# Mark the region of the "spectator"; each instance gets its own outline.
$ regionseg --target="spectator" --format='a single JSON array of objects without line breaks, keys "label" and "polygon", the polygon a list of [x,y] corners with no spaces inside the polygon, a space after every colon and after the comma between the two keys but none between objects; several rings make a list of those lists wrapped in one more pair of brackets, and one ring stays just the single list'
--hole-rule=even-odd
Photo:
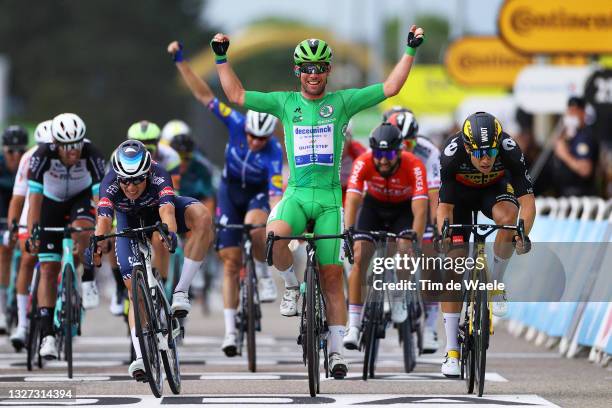
[{"label": "spectator", "polygon": [[554,147],[553,165],[555,190],[561,196],[575,196],[596,195],[595,180],[595,172],[599,149],[592,128],[585,123],[585,99],[577,97],[571,97],[568,101],[567,109],[563,119],[563,129]]}]

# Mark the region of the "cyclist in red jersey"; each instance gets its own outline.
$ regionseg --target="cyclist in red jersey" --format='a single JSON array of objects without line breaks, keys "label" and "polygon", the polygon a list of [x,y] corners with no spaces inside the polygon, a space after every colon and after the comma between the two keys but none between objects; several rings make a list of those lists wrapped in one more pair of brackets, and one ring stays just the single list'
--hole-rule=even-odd
[{"label": "cyclist in red jersey", "polygon": [[[415,230],[420,243],[427,222],[428,200],[427,182],[425,166],[415,155],[401,149],[402,136],[398,128],[385,122],[375,129],[370,137],[370,145],[372,151],[362,154],[354,163],[348,184],[345,208],[346,212],[345,225],[360,231],[387,231],[399,234],[410,229]],[[374,251],[373,239],[366,234],[356,233],[354,250],[355,260],[349,278],[349,328],[343,342],[346,349],[357,349],[361,322],[362,298],[361,294],[362,278],[362,271],[366,271]],[[396,323],[402,322],[408,317],[404,293],[399,292],[392,303],[392,320]],[[399,255],[410,253],[412,242],[406,239],[398,239],[397,248]]]},{"label": "cyclist in red jersey", "polygon": [[342,201],[344,206],[346,196],[346,192],[348,181],[354,161],[362,154],[368,150],[360,143],[352,138],[352,127],[353,121],[350,120],[344,133],[345,139],[345,143],[342,155],[342,161],[340,171],[340,175],[342,190]]}]

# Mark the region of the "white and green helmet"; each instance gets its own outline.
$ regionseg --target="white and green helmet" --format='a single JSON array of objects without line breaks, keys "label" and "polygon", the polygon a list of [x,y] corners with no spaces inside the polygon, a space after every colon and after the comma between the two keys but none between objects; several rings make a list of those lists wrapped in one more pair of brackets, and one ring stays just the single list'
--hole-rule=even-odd
[{"label": "white and green helmet", "polygon": [[299,65],[305,63],[315,63],[319,62],[330,63],[332,58],[332,49],[325,41],[318,39],[305,39],[296,46],[294,53],[294,64]]}]

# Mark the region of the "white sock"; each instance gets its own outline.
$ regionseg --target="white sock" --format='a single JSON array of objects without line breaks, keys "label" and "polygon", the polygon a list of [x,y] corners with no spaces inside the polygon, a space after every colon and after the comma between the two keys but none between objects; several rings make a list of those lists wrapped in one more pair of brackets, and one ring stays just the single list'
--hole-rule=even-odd
[{"label": "white sock", "polygon": [[6,313],[7,297],[7,287],[5,286],[0,286],[0,313],[4,314]]},{"label": "white sock", "polygon": [[287,270],[283,271],[279,271],[281,276],[283,279],[285,283],[285,287],[288,288],[294,288],[299,286],[299,283],[293,267],[293,265],[291,265]]},{"label": "white sock", "polygon": [[459,351],[458,338],[458,328],[460,316],[460,313],[443,313],[445,330],[447,339],[446,346],[446,351],[452,350]]},{"label": "white sock", "polygon": [[363,305],[359,304],[349,304],[349,326],[351,327],[355,327],[360,328],[361,326],[361,316]]},{"label": "white sock", "polygon": [[435,302],[427,302],[425,306],[427,315],[426,322],[426,327],[433,329],[435,332],[436,328],[436,325],[439,313],[439,303]]},{"label": "white sock", "polygon": [[194,276],[199,270],[204,260],[199,261],[195,261],[191,259],[185,257],[184,260],[182,269],[180,279],[173,292],[188,292],[190,286]]},{"label": "white sock", "polygon": [[496,280],[499,282],[503,282],[503,277],[509,262],[511,258],[505,259],[494,255],[493,260],[493,265],[491,269],[491,273],[490,280]]},{"label": "white sock", "polygon": [[267,263],[255,260],[255,265],[256,273],[258,278],[270,278],[271,276]]},{"label": "white sock", "polygon": [[229,334],[236,333],[236,324],[235,319],[236,313],[236,309],[224,309],[225,332],[226,337]]},{"label": "white sock", "polygon": [[18,326],[26,328],[28,324],[27,315],[27,311],[28,301],[29,295],[17,294],[16,296],[17,300],[18,316]]},{"label": "white sock", "polygon": [[140,346],[138,338],[137,339],[135,328],[131,328],[130,330],[132,341],[133,346],[135,350],[136,358],[142,358]]},{"label": "white sock", "polygon": [[340,353],[342,348],[342,342],[345,332],[345,327],[342,325],[329,325],[329,335],[328,340],[329,338],[328,349],[330,354],[335,352],[336,353]]}]

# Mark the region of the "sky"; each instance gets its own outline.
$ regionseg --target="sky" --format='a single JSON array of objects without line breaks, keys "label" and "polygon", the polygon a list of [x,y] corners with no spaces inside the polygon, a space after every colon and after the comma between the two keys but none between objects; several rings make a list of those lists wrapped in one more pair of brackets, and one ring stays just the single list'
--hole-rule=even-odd
[{"label": "sky", "polygon": [[299,19],[306,23],[321,25],[328,29],[335,31],[338,36],[345,39],[366,40],[376,34],[377,26],[376,21],[398,15],[405,16],[407,30],[417,14],[436,14],[449,18],[451,25],[451,33],[459,34],[462,29],[461,21],[470,23],[469,31],[476,34],[491,35],[496,33],[497,14],[503,0],[207,0],[207,4],[203,12],[203,19],[230,34],[240,30],[251,22],[265,18],[276,17]]}]

